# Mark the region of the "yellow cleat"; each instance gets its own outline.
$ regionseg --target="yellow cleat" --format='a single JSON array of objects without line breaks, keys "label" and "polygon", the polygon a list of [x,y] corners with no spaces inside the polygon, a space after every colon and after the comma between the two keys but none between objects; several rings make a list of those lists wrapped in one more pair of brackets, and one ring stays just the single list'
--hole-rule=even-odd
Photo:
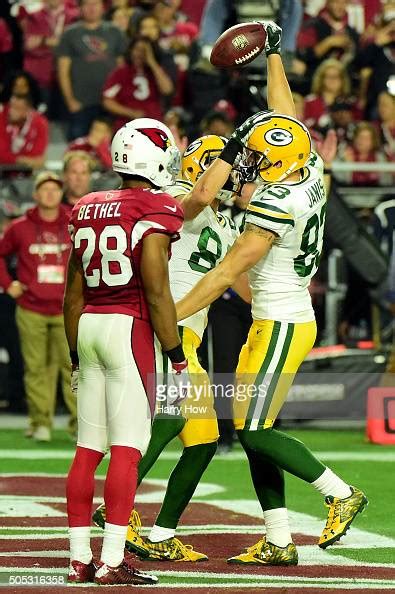
[{"label": "yellow cleat", "polygon": [[192,546],[183,544],[179,539],[174,537],[163,541],[154,543],[147,538],[144,543],[150,555],[144,559],[147,560],[152,560],[171,561],[178,562],[182,561],[193,562],[209,560],[207,556],[194,550]]},{"label": "yellow cleat", "polygon": [[125,544],[125,548],[130,552],[137,554],[140,558],[147,558],[149,554],[149,551],[144,540],[141,535],[141,520],[138,512],[134,509],[131,513],[129,520]]},{"label": "yellow cleat", "polygon": [[319,547],[324,549],[338,541],[347,531],[357,514],[362,512],[368,503],[368,499],[362,491],[354,487],[350,486],[352,492],[350,496],[342,499],[330,496],[326,497],[325,504],[329,508],[327,521],[318,543]]},{"label": "yellow cleat", "polygon": [[268,543],[264,537],[254,545],[247,548],[244,552],[237,556],[230,558],[226,561],[230,564],[250,564],[259,565],[282,566],[298,565],[298,554],[295,545],[291,542],[285,547],[280,547],[269,542]]},{"label": "yellow cleat", "polygon": [[[132,510],[129,520],[125,544],[125,548],[129,551],[134,553],[143,558],[148,556],[149,553],[143,539],[140,534],[141,530],[141,521],[138,513],[136,510]],[[105,528],[106,512],[105,504],[101,504],[95,511],[92,517],[94,524],[103,529]]]}]

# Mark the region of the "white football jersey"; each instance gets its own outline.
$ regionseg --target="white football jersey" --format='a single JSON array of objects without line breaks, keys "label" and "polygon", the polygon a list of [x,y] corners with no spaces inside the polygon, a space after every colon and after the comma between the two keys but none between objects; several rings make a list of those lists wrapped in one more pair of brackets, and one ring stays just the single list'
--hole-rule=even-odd
[{"label": "white football jersey", "polygon": [[317,270],[322,248],[326,206],[326,193],[324,184],[322,159],[313,152],[303,171],[303,180],[296,182],[263,184],[256,189],[247,208],[245,221],[274,232],[278,236],[267,256],[261,259],[249,272],[249,277],[252,294],[252,314],[254,319],[263,320],[267,319],[292,323],[299,322],[306,322],[314,320],[314,313],[308,288],[311,279]]},{"label": "white football jersey", "polygon": [[[170,287],[175,303],[184,297],[197,283],[204,275],[222,261],[230,247],[232,246],[238,235],[233,221],[220,213],[215,213],[211,207],[207,206],[194,219],[185,221],[180,234],[180,239],[172,245],[172,254],[169,264]],[[179,325],[190,327],[201,339],[207,324],[208,306],[188,318],[179,322]],[[177,180],[176,184],[166,188],[166,192],[175,197],[188,193],[193,187],[191,183],[184,180]]]}]

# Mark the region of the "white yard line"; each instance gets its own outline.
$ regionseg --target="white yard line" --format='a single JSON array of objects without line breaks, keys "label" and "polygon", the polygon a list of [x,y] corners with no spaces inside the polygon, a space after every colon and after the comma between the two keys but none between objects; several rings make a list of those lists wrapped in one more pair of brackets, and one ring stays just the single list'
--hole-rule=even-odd
[{"label": "white yard line", "polygon": [[[271,575],[266,573],[258,580],[256,574],[225,573],[173,571],[154,571],[152,572],[160,578],[157,588],[183,588],[187,589],[192,588],[250,588],[272,588],[284,586],[288,588],[322,588],[334,590],[341,589],[361,589],[384,590],[393,588],[393,582],[389,580],[379,580],[359,578],[357,581],[353,578],[326,578],[297,576]],[[40,574],[67,575],[64,568],[0,567],[0,573],[30,575]],[[167,577],[197,580],[193,582],[166,582]]]},{"label": "white yard line", "polygon": [[[324,451],[315,451],[315,455],[321,459],[329,461],[348,461],[395,462],[395,452],[391,451],[376,452]],[[67,451],[52,449],[35,450],[29,449],[14,450],[8,449],[0,450],[0,459],[46,460],[44,459],[71,460],[74,455],[74,450]],[[242,460],[246,460],[245,452],[237,451],[228,454],[216,456],[213,460],[224,462]],[[160,459],[174,461],[179,459],[182,451],[165,451],[161,454]]]},{"label": "white yard line", "polygon": [[[334,556],[315,545],[306,545],[302,546],[298,546],[299,562],[298,566],[335,566],[352,567],[356,566],[365,567],[382,567],[395,569],[395,564],[381,563],[370,563],[339,556]],[[41,558],[68,558],[69,554],[69,550],[52,550],[26,551],[12,551],[0,552],[0,557]],[[190,577],[197,574],[192,572],[177,572],[176,570],[175,575]],[[25,540],[30,538],[25,535],[12,540]],[[173,572],[166,571],[163,575],[169,575]],[[34,537],[34,541],[42,539]],[[47,535],[46,540],[52,537]]]}]

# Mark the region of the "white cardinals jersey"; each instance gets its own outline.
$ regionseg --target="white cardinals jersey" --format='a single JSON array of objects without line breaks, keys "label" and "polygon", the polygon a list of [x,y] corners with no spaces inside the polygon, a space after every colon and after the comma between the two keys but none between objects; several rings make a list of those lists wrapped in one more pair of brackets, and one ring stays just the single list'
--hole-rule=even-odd
[{"label": "white cardinals jersey", "polygon": [[[185,221],[178,242],[172,244],[172,254],[169,264],[170,287],[175,303],[184,297],[197,283],[204,275],[222,261],[230,247],[232,246],[238,235],[233,221],[220,213],[215,213],[211,207],[207,206],[203,211],[192,220]],[[186,326],[194,331],[201,339],[207,323],[208,306],[195,314],[179,322],[180,326]],[[166,192],[175,197],[188,193],[193,187],[191,183],[184,180],[177,180],[176,184],[166,188]]]},{"label": "white cardinals jersey", "polygon": [[282,321],[292,323],[314,321],[314,313],[308,288],[311,279],[317,270],[322,248],[326,206],[326,193],[324,185],[322,159],[313,152],[303,171],[303,180],[296,182],[263,184],[256,189],[247,208],[245,221],[274,232],[277,236],[269,253],[256,264],[249,272],[249,277],[252,294],[252,313],[254,319]]}]

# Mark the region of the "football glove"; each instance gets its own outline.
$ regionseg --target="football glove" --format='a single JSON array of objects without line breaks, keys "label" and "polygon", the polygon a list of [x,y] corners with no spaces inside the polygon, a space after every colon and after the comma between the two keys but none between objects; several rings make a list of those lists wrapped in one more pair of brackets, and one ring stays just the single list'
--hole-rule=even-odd
[{"label": "football glove", "polygon": [[245,122],[235,129],[230,138],[236,141],[244,148],[252,132],[256,126],[263,122],[272,111],[273,110],[266,110],[257,113],[249,117]]},{"label": "football glove", "polygon": [[71,392],[76,396],[77,396],[78,390],[79,370],[79,366],[75,364],[72,364],[71,379]]},{"label": "football glove", "polygon": [[266,35],[265,52],[267,57],[272,54],[281,54],[281,48],[282,28],[278,25],[272,21],[262,22],[263,25],[266,31]]},{"label": "football glove", "polygon": [[167,401],[169,405],[174,405],[178,404],[188,396],[188,387],[190,383],[190,380],[188,372],[188,363],[186,359],[182,362],[171,362],[172,367],[169,375],[168,388],[169,386]]}]

